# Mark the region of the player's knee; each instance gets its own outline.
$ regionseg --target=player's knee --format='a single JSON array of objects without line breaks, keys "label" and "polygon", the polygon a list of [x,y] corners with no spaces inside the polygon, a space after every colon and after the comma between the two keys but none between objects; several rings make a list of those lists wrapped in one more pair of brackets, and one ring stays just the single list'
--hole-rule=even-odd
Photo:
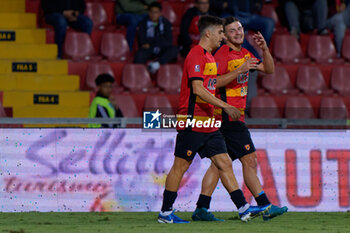
[{"label": "player's knee", "polygon": [[256,169],[257,167],[257,160],[256,153],[252,153],[252,154],[247,155],[243,157],[241,161],[242,161],[243,166]]},{"label": "player's knee", "polygon": [[183,173],[187,171],[192,161],[188,161],[183,159],[175,159],[175,161],[173,167],[177,172]]},{"label": "player's knee", "polygon": [[217,169],[218,169],[222,171],[227,171],[231,169],[232,171],[232,162],[228,156],[223,156],[220,158],[221,159],[217,161],[215,165],[216,165]]}]

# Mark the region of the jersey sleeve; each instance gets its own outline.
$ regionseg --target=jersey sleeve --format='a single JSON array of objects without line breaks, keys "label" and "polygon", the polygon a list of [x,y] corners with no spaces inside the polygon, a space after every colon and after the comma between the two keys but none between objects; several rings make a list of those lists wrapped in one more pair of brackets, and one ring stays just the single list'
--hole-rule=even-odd
[{"label": "jersey sleeve", "polygon": [[226,74],[227,72],[228,63],[227,58],[228,56],[223,54],[221,51],[218,51],[214,56],[217,66],[217,72],[218,76],[221,75]]},{"label": "jersey sleeve", "polygon": [[205,58],[202,56],[193,56],[189,58],[187,65],[188,77],[190,81],[197,80],[204,80],[204,72],[206,61],[205,63]]}]

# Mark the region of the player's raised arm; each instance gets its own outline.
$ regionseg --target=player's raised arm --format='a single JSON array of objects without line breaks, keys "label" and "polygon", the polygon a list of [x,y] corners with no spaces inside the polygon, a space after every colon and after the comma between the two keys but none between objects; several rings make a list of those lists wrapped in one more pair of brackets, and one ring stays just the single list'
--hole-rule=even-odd
[{"label": "player's raised arm", "polygon": [[222,108],[225,112],[235,120],[239,119],[241,115],[240,111],[236,108],[228,104],[212,95],[208,90],[204,88],[202,80],[193,80],[192,83],[193,94],[197,95],[199,97],[203,100],[210,104],[214,105],[214,106]]},{"label": "player's raised arm", "polygon": [[273,73],[275,69],[273,58],[270,52],[266,42],[264,38],[260,32],[257,32],[253,37],[254,40],[257,45],[262,49],[263,53],[263,62],[257,66],[257,68],[258,70],[263,72],[269,74]]}]

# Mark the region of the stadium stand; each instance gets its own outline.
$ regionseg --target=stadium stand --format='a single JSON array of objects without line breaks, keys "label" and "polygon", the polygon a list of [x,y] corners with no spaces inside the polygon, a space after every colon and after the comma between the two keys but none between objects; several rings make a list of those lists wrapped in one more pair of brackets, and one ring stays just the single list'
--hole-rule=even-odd
[{"label": "stadium stand", "polygon": [[30,10],[37,9],[39,1],[11,0],[1,0],[0,20],[1,36],[0,47],[1,51],[0,60],[0,83],[2,94],[2,106],[6,108],[11,108],[11,115],[6,116],[21,117],[87,117],[90,97],[90,93],[80,91],[79,80],[79,76],[75,75],[68,75],[68,61],[64,60],[57,60],[57,46],[54,44],[46,44],[46,29],[37,29],[37,18],[35,13],[25,13],[26,9]]}]

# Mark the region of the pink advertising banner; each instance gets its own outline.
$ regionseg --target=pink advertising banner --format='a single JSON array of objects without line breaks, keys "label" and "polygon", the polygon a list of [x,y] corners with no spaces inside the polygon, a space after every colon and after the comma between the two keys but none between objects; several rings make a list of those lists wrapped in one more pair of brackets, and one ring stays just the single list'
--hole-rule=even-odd
[{"label": "pink advertising banner", "polygon": [[[172,165],[176,131],[163,131],[149,132],[138,129],[0,129],[0,212],[39,211],[156,211],[160,210],[166,175]],[[269,199],[276,205],[287,205],[291,211],[346,211],[350,209],[349,192],[350,131],[282,130],[252,130],[251,133],[257,150],[258,162],[258,173]],[[201,180],[210,163],[208,159],[201,160],[197,155],[181,184],[175,208],[181,211],[193,211],[200,191]],[[211,205],[212,211],[228,211],[236,210],[223,186],[220,183],[214,193]],[[241,165],[239,161],[234,161],[233,166],[236,176],[247,199],[254,205],[254,200],[243,182]]]}]

